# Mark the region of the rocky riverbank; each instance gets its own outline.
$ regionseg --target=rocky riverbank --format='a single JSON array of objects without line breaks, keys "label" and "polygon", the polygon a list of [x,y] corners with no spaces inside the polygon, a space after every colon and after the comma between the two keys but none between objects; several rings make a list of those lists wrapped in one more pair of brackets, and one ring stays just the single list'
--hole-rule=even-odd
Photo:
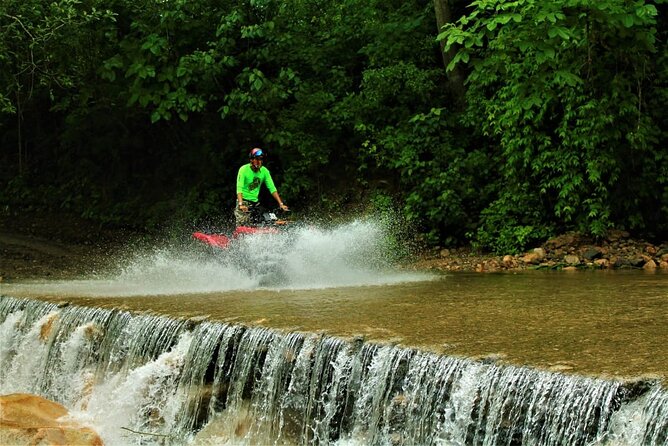
[{"label": "rocky riverbank", "polygon": [[662,271],[668,273],[668,242],[657,244],[635,239],[626,231],[611,230],[605,239],[595,240],[577,233],[567,233],[549,240],[529,251],[520,255],[504,255],[498,256],[477,253],[468,248],[438,250],[424,259],[417,262],[415,266],[419,268],[447,271],[495,272],[509,270],[547,269],[568,271],[582,269],[640,269],[650,271]]}]

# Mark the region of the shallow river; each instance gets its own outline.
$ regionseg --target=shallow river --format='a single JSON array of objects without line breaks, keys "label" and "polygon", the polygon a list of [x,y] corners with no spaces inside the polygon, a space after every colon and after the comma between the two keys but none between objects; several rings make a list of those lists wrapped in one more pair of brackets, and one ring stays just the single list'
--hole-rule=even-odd
[{"label": "shallow river", "polygon": [[609,377],[668,376],[668,274],[636,272],[525,272],[527,273],[412,275],[378,285],[328,287],[307,289],[267,289],[261,288],[219,291],[194,291],[180,290],[178,294],[126,295],[106,281],[50,282],[2,285],[1,294],[57,301],[67,300],[77,305],[147,311],[181,317],[207,316],[215,320],[270,327],[292,331],[321,332],[337,336],[363,336],[367,339],[416,347],[445,354],[479,358],[488,357],[519,365],[528,365],[572,373]]}]

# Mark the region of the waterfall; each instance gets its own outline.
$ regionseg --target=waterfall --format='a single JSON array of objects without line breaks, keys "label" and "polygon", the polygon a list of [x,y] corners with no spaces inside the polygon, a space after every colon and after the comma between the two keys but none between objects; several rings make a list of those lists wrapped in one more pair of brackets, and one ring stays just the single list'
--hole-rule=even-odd
[{"label": "waterfall", "polygon": [[656,381],[625,382],[547,372],[534,369],[438,355],[404,347],[369,343],[360,338],[347,340],[313,333],[291,333],[204,320],[177,320],[157,315],[63,305],[0,296],[0,394],[27,392],[44,396],[68,407],[72,418],[95,429],[107,444],[254,444],[417,445],[664,445],[668,443],[668,392]]}]

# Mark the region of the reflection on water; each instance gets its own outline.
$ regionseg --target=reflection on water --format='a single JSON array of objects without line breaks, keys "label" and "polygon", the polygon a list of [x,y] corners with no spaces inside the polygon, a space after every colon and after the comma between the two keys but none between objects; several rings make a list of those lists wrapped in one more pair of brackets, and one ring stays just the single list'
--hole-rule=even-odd
[{"label": "reflection on water", "polygon": [[473,357],[489,356],[519,365],[526,364],[568,372],[623,377],[646,375],[668,376],[668,346],[665,341],[668,333],[668,274],[617,272],[580,272],[576,273],[530,272],[519,274],[451,274],[434,278],[430,276],[410,276],[411,282],[395,283],[390,280],[381,286],[352,286],[333,288],[296,289],[244,289],[171,295],[117,296],[95,293],[91,295],[54,284],[3,284],[2,294],[59,301],[66,299],[78,305],[157,312],[182,317],[208,316],[214,320],[264,326],[293,331],[315,331],[340,336],[363,336],[368,339],[417,347],[446,354]]}]

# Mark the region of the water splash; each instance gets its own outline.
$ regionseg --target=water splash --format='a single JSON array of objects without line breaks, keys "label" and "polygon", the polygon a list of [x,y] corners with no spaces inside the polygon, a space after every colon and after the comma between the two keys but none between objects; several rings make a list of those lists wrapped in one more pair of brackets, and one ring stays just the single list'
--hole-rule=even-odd
[{"label": "water splash", "polygon": [[353,286],[385,285],[434,279],[433,275],[415,272],[401,271],[393,265],[394,255],[385,226],[377,222],[355,221],[331,228],[313,226],[291,228],[276,234],[257,234],[245,236],[237,240],[226,250],[208,249],[196,241],[133,252],[118,262],[114,272],[89,279],[8,285],[8,291],[21,291],[26,290],[52,295],[105,296],[163,295],[222,292],[262,288],[275,289],[316,289]]},{"label": "water splash", "polygon": [[623,407],[612,417],[610,430],[600,443],[601,446],[624,446],[647,445],[668,445],[668,393],[657,386],[646,393],[639,399]]},{"label": "water splash", "polygon": [[412,445],[417,444],[465,445],[599,445],[628,444],[652,446],[665,444],[668,433],[668,394],[658,382],[643,382],[643,387],[623,382],[564,375],[515,366],[505,366],[422,352],[417,350],[311,334],[289,333],[219,323],[169,319],[165,317],[69,306],[61,308],[49,303],[0,297],[0,393],[31,391],[67,405],[73,418],[97,430],[107,444],[199,444],[203,445],[262,444]]}]

